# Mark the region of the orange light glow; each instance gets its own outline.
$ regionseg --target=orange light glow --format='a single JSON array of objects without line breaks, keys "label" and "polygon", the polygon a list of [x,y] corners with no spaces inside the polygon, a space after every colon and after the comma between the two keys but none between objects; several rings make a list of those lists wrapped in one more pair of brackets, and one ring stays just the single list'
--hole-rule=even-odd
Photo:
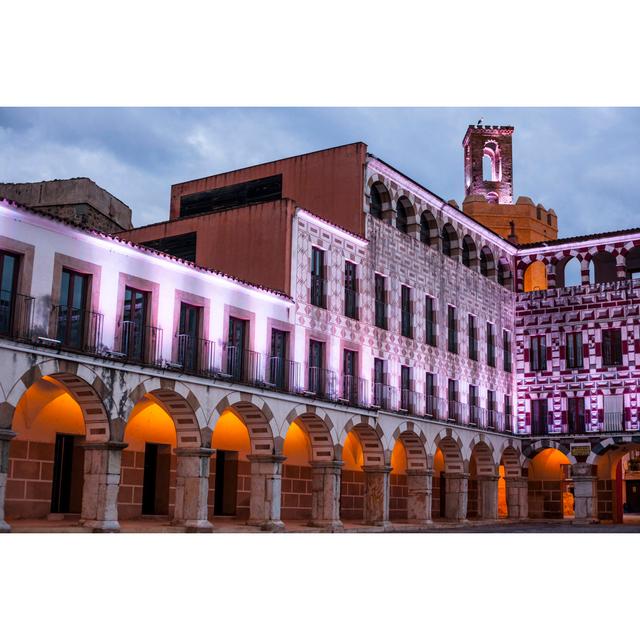
[{"label": "orange light glow", "polygon": [[405,446],[401,440],[399,440],[394,447],[391,457],[392,474],[405,474],[407,469],[407,459]]},{"label": "orange light glow", "polygon": [[361,471],[364,464],[364,460],[363,451],[359,439],[353,432],[348,432],[343,449],[343,454],[344,470]]},{"label": "orange light glow", "polygon": [[504,518],[508,516],[508,511],[506,497],[506,489],[505,472],[504,465],[500,465],[499,468],[498,491],[498,517]]},{"label": "orange light glow", "polygon": [[546,265],[539,261],[531,264],[524,273],[524,291],[527,292],[537,290],[546,290],[548,285],[547,284]]},{"label": "orange light glow", "polygon": [[530,463],[528,475],[529,479],[538,480],[562,480],[562,472],[561,465],[566,465],[570,464],[569,459],[561,452],[555,449],[549,448],[542,451],[535,456]]},{"label": "orange light glow", "polygon": [[232,411],[226,410],[219,418],[214,428],[212,442],[212,448],[231,451],[239,451],[239,460],[246,460],[246,455],[250,453],[251,447],[249,433],[246,427],[240,418],[235,415]]},{"label": "orange light glow", "polygon": [[283,452],[287,459],[284,464],[302,466],[308,466],[310,459],[310,445],[308,436],[300,426],[294,422],[289,427],[284,441]]},{"label": "orange light glow", "polygon": [[143,451],[146,442],[170,445],[176,447],[176,433],[174,423],[171,417],[164,409],[152,396],[146,395],[137,403],[133,409],[125,430],[125,440],[129,445],[127,451]]},{"label": "orange light glow", "polygon": [[438,448],[436,451],[434,458],[434,472],[437,476],[441,472],[445,470],[445,465],[444,456],[441,450]]}]

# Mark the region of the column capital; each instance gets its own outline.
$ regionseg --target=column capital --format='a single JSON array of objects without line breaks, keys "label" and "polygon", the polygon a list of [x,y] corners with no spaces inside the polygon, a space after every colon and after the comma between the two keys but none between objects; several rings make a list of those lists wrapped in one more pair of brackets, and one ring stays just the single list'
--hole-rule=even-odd
[{"label": "column capital", "polygon": [[329,461],[311,461],[310,466],[314,469],[331,469],[340,470],[344,465],[344,461],[334,460]]},{"label": "column capital", "polygon": [[470,474],[468,473],[455,472],[451,473],[445,472],[443,476],[447,479],[455,479],[466,480],[470,478]]},{"label": "column capital", "polygon": [[188,457],[209,457],[216,451],[212,448],[200,447],[196,447],[192,448],[186,447],[182,447],[173,449],[173,453],[177,456]]},{"label": "column capital", "polygon": [[390,466],[384,465],[364,465],[360,468],[366,473],[390,473],[394,467]]},{"label": "column capital", "polygon": [[0,441],[9,441],[15,437],[16,437],[17,433],[13,431],[9,428],[0,428]]},{"label": "column capital", "polygon": [[80,444],[81,447],[86,450],[109,450],[113,451],[122,450],[128,447],[128,443],[115,441],[108,441],[106,442],[85,442]]},{"label": "column capital", "polygon": [[406,469],[406,476],[422,477],[424,476],[428,477],[432,477],[434,474],[433,470],[429,469]]},{"label": "column capital", "polygon": [[251,454],[246,456],[249,461],[259,463],[281,463],[285,461],[287,457],[283,455],[271,454]]}]

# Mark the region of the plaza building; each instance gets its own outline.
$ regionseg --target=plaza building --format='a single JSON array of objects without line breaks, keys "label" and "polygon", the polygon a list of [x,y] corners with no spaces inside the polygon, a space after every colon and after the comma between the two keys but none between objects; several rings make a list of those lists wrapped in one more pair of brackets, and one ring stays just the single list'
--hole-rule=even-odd
[{"label": "plaza building", "polygon": [[576,522],[624,521],[626,512],[638,511],[640,424],[635,354],[639,351],[640,229],[558,240],[556,213],[521,196],[513,205],[512,127],[470,126],[464,138],[465,198],[462,208],[438,196],[356,143],[173,185],[168,221],[132,229],[122,214],[117,229],[99,227],[68,214],[7,199],[0,201],[0,530],[27,523],[60,521],[95,531],[118,531],[125,523],[152,521],[176,530],[207,531],[237,522],[271,531],[307,525],[318,530],[428,528],[443,522],[573,518]]}]

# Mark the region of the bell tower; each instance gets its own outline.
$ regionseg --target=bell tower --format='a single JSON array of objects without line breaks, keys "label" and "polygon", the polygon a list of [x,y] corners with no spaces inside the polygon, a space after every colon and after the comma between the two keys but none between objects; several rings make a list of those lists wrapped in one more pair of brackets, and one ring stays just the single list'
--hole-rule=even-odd
[{"label": "bell tower", "polygon": [[469,125],[463,141],[465,178],[465,196],[482,196],[488,202],[495,204],[513,204],[512,135],[515,127],[509,126]]}]

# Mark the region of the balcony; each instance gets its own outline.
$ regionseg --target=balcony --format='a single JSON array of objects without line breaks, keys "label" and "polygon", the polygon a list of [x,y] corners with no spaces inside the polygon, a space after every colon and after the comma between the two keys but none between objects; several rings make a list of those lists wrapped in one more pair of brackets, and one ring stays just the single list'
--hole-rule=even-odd
[{"label": "balcony", "polygon": [[266,385],[278,391],[293,393],[297,392],[301,389],[300,363],[284,359],[278,356],[270,356],[268,359],[266,373]]},{"label": "balcony", "polygon": [[53,309],[52,317],[55,330],[55,339],[61,348],[79,352],[96,354],[101,350],[103,315],[96,312],[64,305],[55,305]]},{"label": "balcony", "polygon": [[362,407],[367,406],[368,402],[367,393],[368,386],[366,380],[352,375],[343,375],[342,378],[342,391],[341,389],[340,399],[351,405]]},{"label": "balcony", "polygon": [[161,366],[162,362],[162,353],[163,331],[160,327],[140,325],[132,321],[121,321],[119,326],[120,330],[120,336],[118,352],[129,362],[145,364],[156,366]]},{"label": "balcony", "polygon": [[222,375],[232,381],[261,386],[265,384],[265,358],[264,354],[249,350],[243,349],[233,345],[225,345],[223,350],[222,367],[223,365]]},{"label": "balcony", "polygon": [[382,383],[373,383],[372,403],[371,407],[389,411],[394,410],[396,405],[396,394],[397,390],[393,387]]},{"label": "balcony", "polygon": [[406,389],[400,389],[400,404],[399,409],[412,415],[416,416],[420,416],[424,415],[424,409],[422,395],[414,391],[404,388]]},{"label": "balcony", "polygon": [[308,366],[307,392],[318,398],[335,401],[337,397],[337,377],[334,371],[314,366]]},{"label": "balcony", "polygon": [[209,377],[213,377],[216,373],[214,365],[215,351],[215,345],[212,341],[200,338],[195,338],[190,334],[176,334],[177,345],[176,362],[168,363],[169,368],[179,368],[188,373]]},{"label": "balcony", "polygon": [[31,336],[34,302],[34,298],[4,290],[0,290],[0,335],[15,339],[29,339]]}]

